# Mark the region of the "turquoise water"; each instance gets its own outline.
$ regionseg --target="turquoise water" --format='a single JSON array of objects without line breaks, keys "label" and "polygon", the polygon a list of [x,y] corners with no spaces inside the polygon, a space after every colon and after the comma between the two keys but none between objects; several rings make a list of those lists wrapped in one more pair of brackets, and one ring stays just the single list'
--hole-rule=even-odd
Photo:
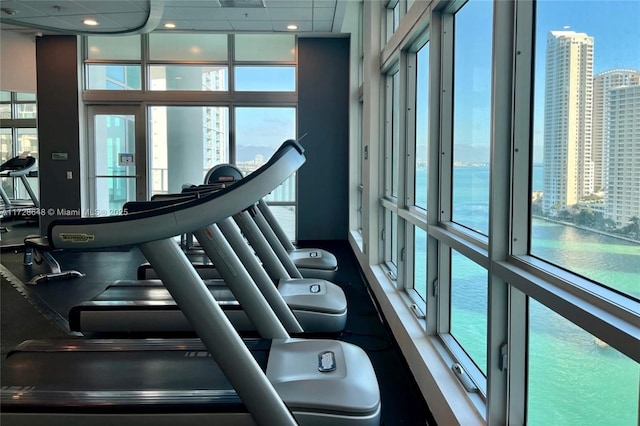
[{"label": "turquoise water", "polygon": [[[528,413],[528,425],[637,425],[640,381],[640,365],[531,298],[529,305]],[[640,298],[640,245],[604,235],[535,218],[532,223],[531,254],[571,270],[621,292]],[[481,370],[486,371],[487,289],[487,272],[462,256],[454,253],[452,271],[452,304],[451,323],[452,333],[474,360]],[[487,233],[488,205],[488,167],[456,167],[454,171],[454,220],[483,233]],[[534,167],[534,190],[541,188],[542,167]],[[417,262],[416,278],[425,276],[424,264]],[[417,183],[418,188],[424,187],[424,181],[419,177]],[[424,242],[416,241],[416,247],[424,247]]]}]

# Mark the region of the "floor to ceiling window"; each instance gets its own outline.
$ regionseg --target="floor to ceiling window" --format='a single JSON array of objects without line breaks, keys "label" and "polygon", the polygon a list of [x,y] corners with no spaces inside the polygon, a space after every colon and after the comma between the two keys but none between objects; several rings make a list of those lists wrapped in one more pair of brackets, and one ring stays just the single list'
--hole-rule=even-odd
[{"label": "floor to ceiling window", "polygon": [[[362,95],[365,100],[378,99],[379,113],[361,118],[366,124],[382,117],[379,134],[380,163],[362,178],[362,191],[352,191],[352,197],[380,186],[381,218],[354,234],[352,245],[395,334],[402,336],[400,343],[428,401],[441,401],[448,408],[432,407],[438,421],[500,424],[635,425],[638,421],[640,390],[640,264],[638,180],[640,75],[640,3],[623,1],[559,2],[537,1],[492,2],[480,0],[457,2],[413,2],[401,0],[368,7],[363,19],[384,20],[379,36],[383,43],[380,51],[364,51],[364,61],[382,58],[379,72],[385,89],[378,98],[374,88]],[[383,257],[365,251],[382,238]],[[397,155],[394,149],[394,133],[400,134]]]},{"label": "floor to ceiling window", "polygon": [[[90,36],[85,38],[85,73],[86,89],[83,95],[86,104],[138,105],[148,124],[139,144],[145,145],[142,155],[149,160],[146,198],[155,194],[180,191],[184,184],[201,184],[208,170],[217,164],[234,162],[246,175],[268,160],[278,146],[287,139],[296,139],[296,112],[297,98],[296,65],[297,57],[295,36],[290,34],[197,34],[160,32],[146,35],[108,38]],[[295,239],[296,192],[294,175],[267,198],[291,239]]]}]

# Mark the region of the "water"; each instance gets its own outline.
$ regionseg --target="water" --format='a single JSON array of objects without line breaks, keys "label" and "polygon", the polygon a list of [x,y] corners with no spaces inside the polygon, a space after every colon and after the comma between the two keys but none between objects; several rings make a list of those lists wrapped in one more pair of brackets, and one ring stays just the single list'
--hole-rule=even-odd
[{"label": "water", "polygon": [[[531,298],[529,306],[528,424],[555,425],[637,425],[640,378],[640,365]],[[539,219],[533,219],[531,254],[583,275],[613,289],[640,298],[640,245],[597,233]],[[482,370],[486,372],[486,330],[487,324],[486,271],[469,261],[457,261],[453,270],[452,319],[452,333]],[[453,195],[455,204],[453,215],[455,221],[487,234],[489,167],[456,167],[454,171],[455,189]],[[534,167],[533,191],[542,189],[542,166]],[[427,173],[418,173],[417,188],[424,188]],[[417,262],[416,276],[425,276],[424,263]],[[418,203],[424,202],[426,195],[418,191],[417,196]],[[424,241],[416,241],[416,247],[424,247]]]}]

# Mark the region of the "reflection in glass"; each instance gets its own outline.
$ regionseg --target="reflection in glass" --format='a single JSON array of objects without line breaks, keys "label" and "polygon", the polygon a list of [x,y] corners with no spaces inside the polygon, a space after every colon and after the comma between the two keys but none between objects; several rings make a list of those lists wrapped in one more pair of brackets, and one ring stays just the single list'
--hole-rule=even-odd
[{"label": "reflection in glass", "polygon": [[640,375],[640,365],[611,347],[605,342],[595,337],[533,299],[529,299],[529,341],[527,401],[527,424],[532,425],[637,425]]},{"label": "reflection in glass", "polygon": [[492,23],[492,13],[493,3],[480,0],[471,0],[455,14],[455,33],[453,137],[454,147],[453,204],[452,217],[453,221],[483,234],[488,235],[488,219],[489,183],[488,174],[490,139],[491,93]]},{"label": "reflection in glass", "polygon": [[488,304],[488,272],[480,266],[454,250],[451,250],[451,297],[450,332],[482,372],[486,374],[487,362],[487,326]]}]

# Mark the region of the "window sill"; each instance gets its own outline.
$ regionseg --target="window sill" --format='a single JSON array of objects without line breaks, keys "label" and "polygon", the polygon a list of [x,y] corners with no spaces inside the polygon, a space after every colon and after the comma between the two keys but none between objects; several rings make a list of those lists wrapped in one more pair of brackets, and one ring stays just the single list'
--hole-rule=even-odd
[{"label": "window sill", "polygon": [[408,295],[394,287],[381,266],[368,264],[367,257],[360,248],[357,239],[352,231],[349,236],[349,242],[387,321],[432,414],[438,424],[450,424],[481,425],[485,424],[484,416],[478,410],[478,405],[483,405],[478,395],[468,394],[450,369],[453,359],[449,357],[440,341],[427,335],[424,330],[424,322],[417,319],[411,310]]}]

